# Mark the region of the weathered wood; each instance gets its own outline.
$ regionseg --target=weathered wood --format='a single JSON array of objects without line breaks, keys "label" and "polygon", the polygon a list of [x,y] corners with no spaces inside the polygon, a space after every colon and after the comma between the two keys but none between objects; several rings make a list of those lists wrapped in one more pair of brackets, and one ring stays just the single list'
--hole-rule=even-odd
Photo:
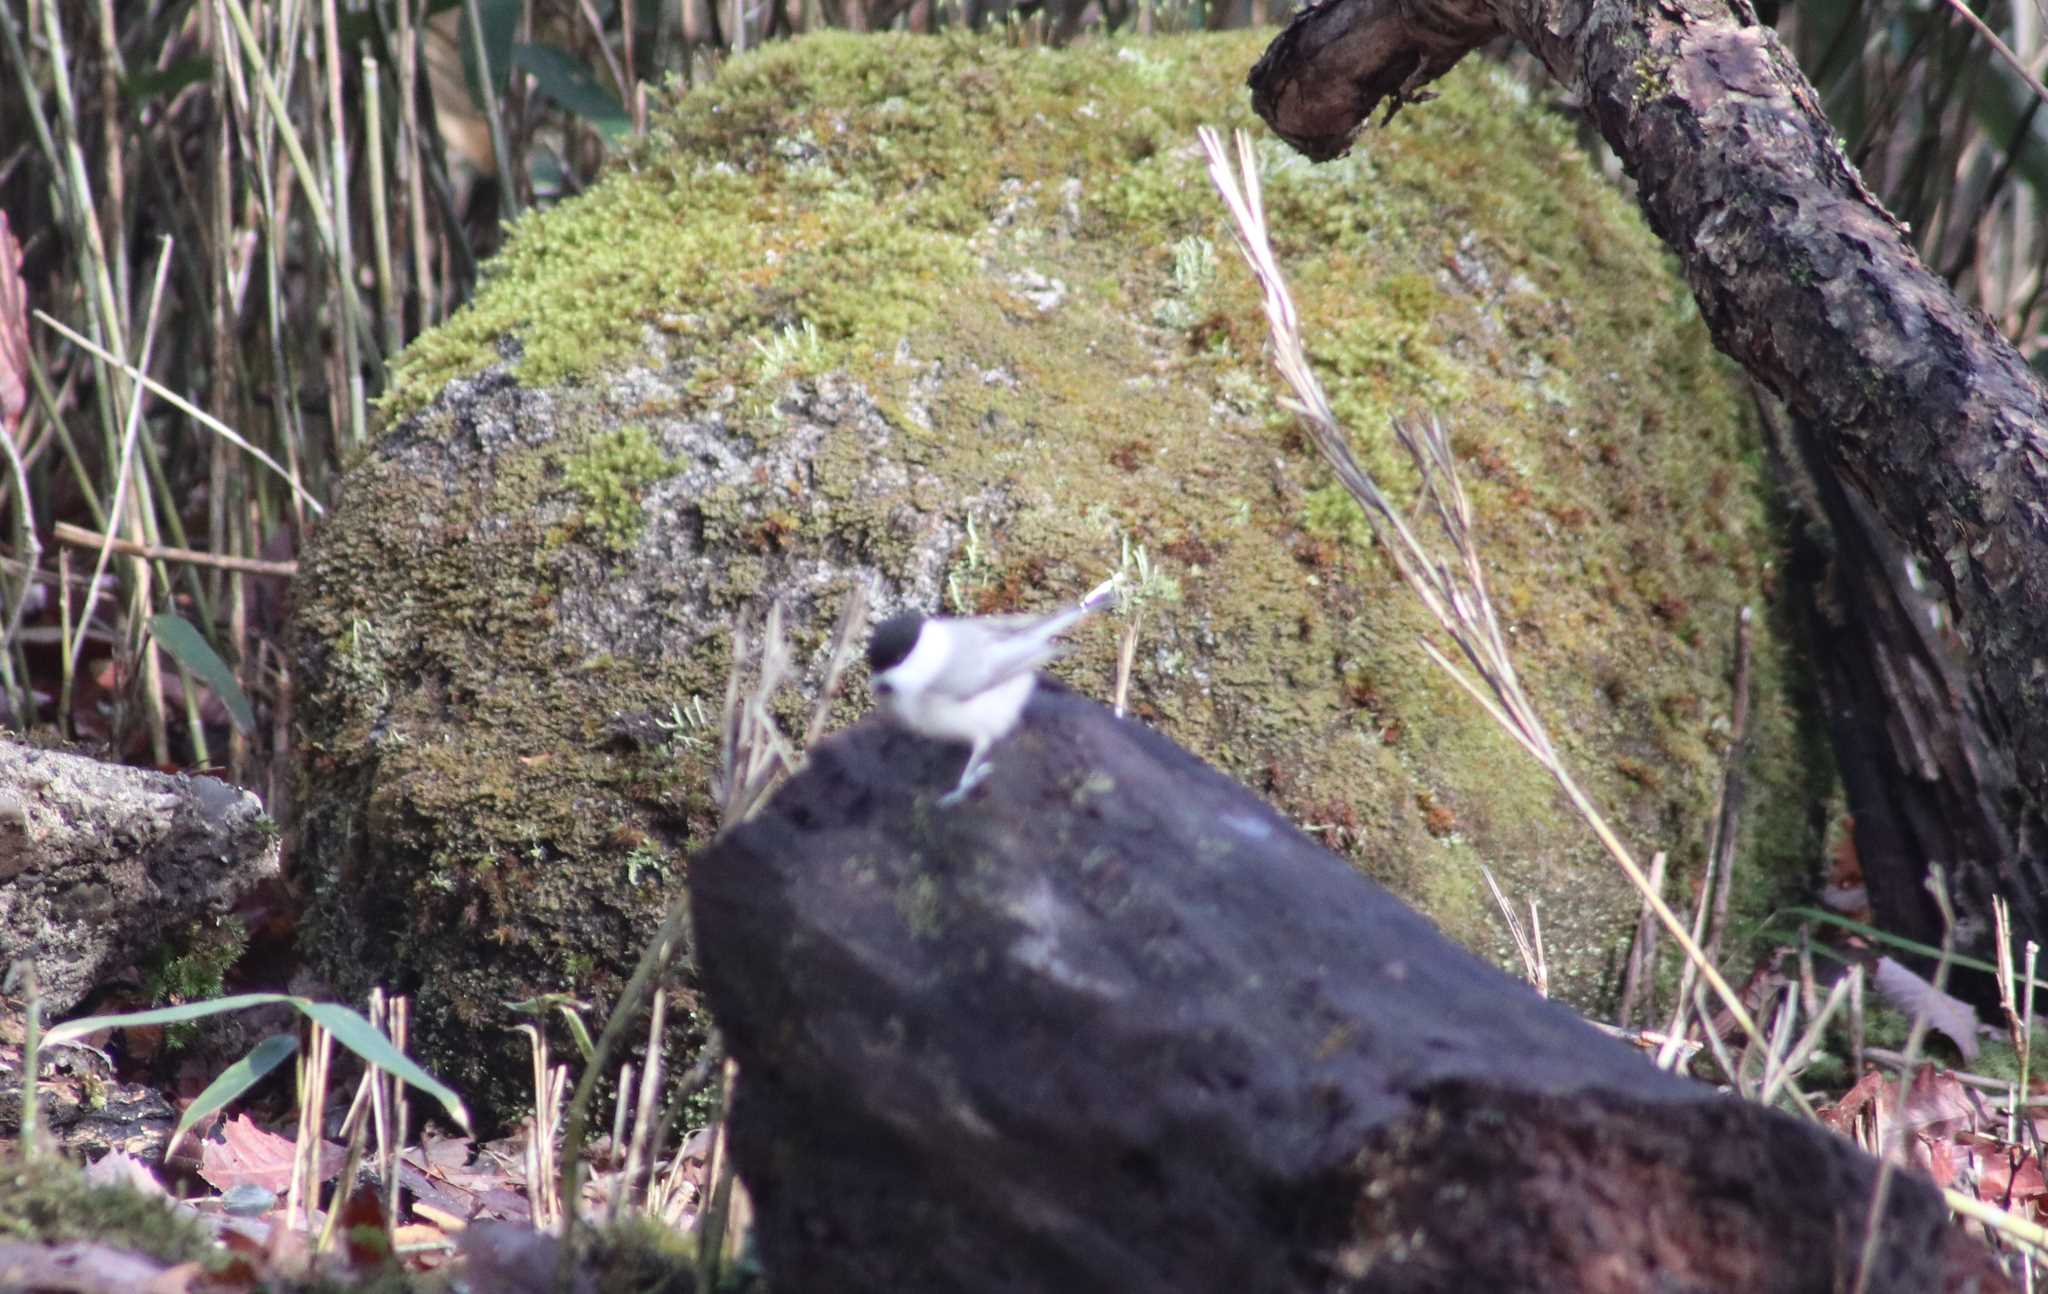
[{"label": "weathered wood", "polygon": [[36,748],[0,736],[0,972],[19,957],[32,962],[44,1011],[52,1016],[78,1003],[111,970],[125,970],[154,951],[179,923],[226,910],[238,896],[278,873],[278,834],[254,795],[214,778],[169,775]]},{"label": "weathered wood", "polygon": [[[1853,820],[1852,843],[1871,906],[1889,931],[1933,948],[1942,945],[1948,926],[1926,876],[1930,859],[1942,865],[1961,943],[1979,947],[1996,940],[1989,922],[1998,876],[1977,861],[2011,856],[2016,821],[2027,838],[2039,839],[2038,816],[2016,805],[2014,774],[1937,594],[1918,577],[1918,566],[1857,493],[1819,461],[1810,436],[1771,417],[1782,469],[1796,480],[1795,511],[1809,514],[1794,531],[1786,577],[1811,645],[1814,675]],[[1997,1008],[1997,988],[1993,976],[1952,972],[1950,984],[1989,1010]],[[2010,897],[2022,919],[2036,919],[2045,895],[2024,892]],[[1893,951],[1931,975],[1934,961]]]},{"label": "weathered wood", "polygon": [[[1559,80],[1579,88],[1593,119],[1634,179],[1649,223],[1679,256],[1717,344],[1788,405],[1846,491],[1865,498],[1888,530],[1923,560],[1955,609],[1989,726],[1983,736],[2012,768],[2017,796],[2005,808],[2007,841],[2025,840],[2048,791],[2048,461],[2048,395],[2014,347],[1919,261],[1901,228],[1862,184],[1794,61],[1742,0],[1562,0],[1329,0],[1298,15],[1252,71],[1253,102],[1272,127],[1314,158],[1335,156],[1381,101],[1399,108],[1484,40],[1503,32],[1523,42]],[[2048,942],[2048,855],[2015,846],[1993,856],[1945,857],[1963,911],[1962,947],[1990,957],[1990,894],[2013,902],[2017,935]],[[1879,910],[1880,921],[1918,927],[1920,914]]]},{"label": "weathered wood", "polygon": [[[1673,1077],[1465,951],[1244,790],[1156,734],[1060,688],[1040,688],[1019,731],[995,750],[993,774],[958,808],[934,805],[958,773],[962,753],[869,723],[829,741],[760,814],[697,859],[690,871],[701,982],[740,1069],[731,1144],[757,1205],[761,1251],[775,1283],[803,1290],[1835,1290],[1851,1285],[1877,1165],[1827,1132]],[[1922,1180],[1895,1181],[1870,1290],[2007,1289],[1987,1253],[1949,1226],[1938,1195]]]}]

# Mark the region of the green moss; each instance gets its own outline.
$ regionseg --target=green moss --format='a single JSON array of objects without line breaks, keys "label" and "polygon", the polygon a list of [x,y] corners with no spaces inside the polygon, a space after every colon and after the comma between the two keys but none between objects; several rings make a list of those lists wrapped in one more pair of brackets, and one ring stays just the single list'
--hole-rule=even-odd
[{"label": "green moss", "polygon": [[582,503],[581,525],[601,546],[614,551],[626,551],[638,537],[645,522],[640,500],[644,488],[668,474],[668,460],[644,424],[630,424],[592,436],[562,467],[564,479]]},{"label": "green moss", "polygon": [[[197,920],[161,944],[144,969],[144,993],[152,1006],[179,1005],[219,997],[224,991],[224,973],[238,960],[248,943],[248,930],[239,919],[223,915]],[[187,1045],[197,1037],[202,1025],[197,1021],[170,1025],[165,1034],[166,1043],[174,1048]]]},{"label": "green moss", "polygon": [[150,1196],[128,1186],[92,1186],[77,1168],[63,1160],[45,1156],[30,1160],[11,1152],[0,1156],[0,1239],[50,1244],[87,1240],[142,1254],[168,1264],[199,1261],[222,1266],[228,1258],[196,1220],[179,1214],[168,1199]]},{"label": "green moss", "polygon": [[632,1215],[610,1223],[595,1238],[582,1268],[594,1274],[598,1288],[618,1294],[693,1294],[696,1289],[695,1238],[644,1215]]},{"label": "green moss", "polygon": [[1302,524],[1308,534],[1321,538],[1349,543],[1360,548],[1368,548],[1372,542],[1372,532],[1363,508],[1343,485],[1333,480],[1305,494]]}]

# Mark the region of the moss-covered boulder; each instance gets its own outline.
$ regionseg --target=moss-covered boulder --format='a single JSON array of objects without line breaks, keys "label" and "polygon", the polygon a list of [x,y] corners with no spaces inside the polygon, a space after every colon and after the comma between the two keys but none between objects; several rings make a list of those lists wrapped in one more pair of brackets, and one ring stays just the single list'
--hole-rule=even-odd
[{"label": "moss-covered boulder", "polygon": [[[298,857],[316,892],[310,946],[338,989],[386,981],[415,994],[425,1058],[488,1105],[522,1093],[527,1069],[504,1002],[547,990],[606,1000],[715,818],[707,788],[734,618],[781,594],[802,661],[814,670],[847,589],[874,578],[880,607],[1034,608],[1074,598],[1140,544],[1182,591],[1143,622],[1131,709],[1254,788],[1483,952],[1508,952],[1478,869],[1541,906],[1554,986],[1590,1004],[1609,989],[1638,906],[1546,778],[1424,657],[1421,618],[1370,545],[1361,518],[1276,404],[1257,301],[1206,179],[1194,127],[1252,125],[1241,82],[1264,37],[1249,32],[1052,52],[948,38],[820,36],[750,54],[659,117],[650,138],[590,194],[522,221],[471,307],[406,353],[385,402],[391,425],[304,560],[298,614],[299,717],[305,733]],[[1414,478],[1383,430],[1390,411],[1433,410],[1451,424],[1523,680],[1586,783],[1629,835],[1695,877],[1726,738],[1735,614],[1766,596],[1773,557],[1758,449],[1740,391],[1710,349],[1688,293],[1626,201],[1510,79],[1475,60],[1346,160],[1317,168],[1264,141],[1266,203],[1314,359],[1369,466],[1398,491]],[[1768,615],[1758,638],[1746,876],[1781,876],[1810,850],[1798,709]],[[1117,632],[1099,622],[1057,668],[1091,695],[1109,693]]]}]

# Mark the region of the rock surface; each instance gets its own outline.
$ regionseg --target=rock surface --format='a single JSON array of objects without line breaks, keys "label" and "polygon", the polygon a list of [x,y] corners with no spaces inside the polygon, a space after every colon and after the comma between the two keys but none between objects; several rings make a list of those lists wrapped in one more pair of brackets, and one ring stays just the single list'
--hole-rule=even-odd
[{"label": "rock surface", "polygon": [[[1449,942],[1412,911],[1243,790],[1156,734],[1066,691],[1041,689],[984,783],[960,807],[937,808],[962,753],[869,723],[828,742],[762,812],[691,863],[690,881],[704,989],[740,1069],[730,1142],[755,1203],[761,1255],[777,1287],[847,1291],[1458,1291],[1829,1290],[1852,1285],[1878,1164],[1827,1131],[1677,1078]],[[1987,1251],[1949,1225],[1939,1193],[1917,1177],[1894,1179],[1870,1290],[2009,1289]]]},{"label": "rock surface", "polygon": [[158,953],[181,926],[224,912],[241,895],[279,874],[278,833],[254,795],[213,778],[164,774],[36,748],[0,735],[0,969],[23,957],[33,966],[45,1016],[66,1012],[114,971],[126,971]]}]

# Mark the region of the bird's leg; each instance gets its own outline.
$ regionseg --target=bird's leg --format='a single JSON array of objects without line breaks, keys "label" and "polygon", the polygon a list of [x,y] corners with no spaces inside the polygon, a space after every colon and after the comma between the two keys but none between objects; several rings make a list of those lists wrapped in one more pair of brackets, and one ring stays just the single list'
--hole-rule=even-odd
[{"label": "bird's leg", "polygon": [[977,741],[973,746],[968,760],[955,787],[938,801],[939,807],[949,807],[961,801],[969,791],[987,776],[990,767],[986,760],[988,743]]}]

